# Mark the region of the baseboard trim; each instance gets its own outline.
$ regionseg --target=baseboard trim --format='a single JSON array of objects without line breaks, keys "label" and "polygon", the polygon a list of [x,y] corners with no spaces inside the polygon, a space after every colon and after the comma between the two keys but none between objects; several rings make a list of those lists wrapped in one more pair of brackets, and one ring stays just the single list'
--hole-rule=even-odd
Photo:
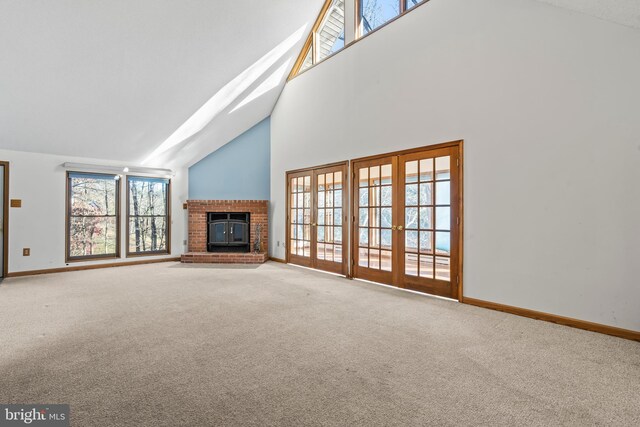
[{"label": "baseboard trim", "polygon": [[146,260],[128,261],[123,262],[99,264],[80,266],[75,266],[38,270],[34,270],[15,272],[11,272],[6,275],[7,278],[28,276],[66,272],[88,270],[119,267],[149,264],[180,261],[180,257],[173,257],[171,258],[167,258]]},{"label": "baseboard trim", "polygon": [[530,318],[559,324],[572,327],[614,336],[631,340],[640,341],[640,332],[610,326],[581,320],[561,316],[502,304],[471,298],[463,297],[462,302],[466,304],[499,311]]},{"label": "baseboard trim", "polygon": [[287,264],[286,260],[279,258],[273,257],[269,257],[269,260],[279,263]]}]

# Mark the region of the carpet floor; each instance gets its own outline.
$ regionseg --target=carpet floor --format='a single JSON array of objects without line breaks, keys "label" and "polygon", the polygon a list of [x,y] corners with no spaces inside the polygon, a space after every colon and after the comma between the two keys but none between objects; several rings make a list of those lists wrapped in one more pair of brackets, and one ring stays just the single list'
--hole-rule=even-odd
[{"label": "carpet floor", "polygon": [[640,343],[378,286],[275,263],[255,267],[195,266],[166,263],[8,279],[0,284],[0,403],[70,403],[73,426],[352,425],[442,425],[541,426],[640,425]]}]

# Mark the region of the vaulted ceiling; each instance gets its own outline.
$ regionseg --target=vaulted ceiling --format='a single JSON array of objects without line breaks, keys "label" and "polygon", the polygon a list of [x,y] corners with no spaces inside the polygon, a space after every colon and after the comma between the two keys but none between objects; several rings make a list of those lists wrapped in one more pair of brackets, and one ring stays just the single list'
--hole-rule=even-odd
[{"label": "vaulted ceiling", "polygon": [[270,114],[288,73],[322,5],[324,0],[234,0],[81,0],[1,0],[0,5],[0,148],[6,149],[129,161],[162,164],[177,158],[186,163],[203,156]]},{"label": "vaulted ceiling", "polygon": [[[0,148],[5,149],[137,162],[158,166],[193,163],[224,144],[270,114],[285,83],[286,76],[325,0],[81,0],[0,0]],[[632,27],[640,28],[640,0],[537,0]]]}]

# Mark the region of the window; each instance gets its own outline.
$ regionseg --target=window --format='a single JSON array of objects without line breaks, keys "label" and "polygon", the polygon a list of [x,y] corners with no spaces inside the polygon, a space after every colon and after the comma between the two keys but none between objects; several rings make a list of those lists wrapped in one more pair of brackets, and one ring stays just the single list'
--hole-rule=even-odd
[{"label": "window", "polygon": [[408,10],[422,2],[424,0],[405,0],[405,10]]},{"label": "window", "polygon": [[119,256],[119,175],[94,174],[67,172],[67,246],[66,257],[68,261],[101,258],[114,258]]},{"label": "window", "polygon": [[170,232],[169,202],[170,183],[169,179],[128,176],[127,181],[127,255],[161,254],[170,252],[169,240]]},{"label": "window", "polygon": [[344,0],[334,0],[321,25],[317,33],[317,48],[318,50],[317,61],[320,61],[345,47],[345,18],[344,14],[345,8]]},{"label": "window", "polygon": [[309,68],[313,65],[313,50],[311,46],[309,46],[308,50],[304,58],[304,60],[300,68],[300,72],[301,72]]},{"label": "window", "polygon": [[360,0],[360,34],[364,35],[368,33],[392,19],[399,15],[401,11],[400,6],[402,0]]},{"label": "window", "polygon": [[358,17],[356,25],[345,25],[345,0],[325,0],[324,5],[289,75],[289,79],[319,63],[347,46],[346,42],[352,43],[394,19],[428,2],[428,0],[354,0],[348,3],[352,9],[351,12]]}]

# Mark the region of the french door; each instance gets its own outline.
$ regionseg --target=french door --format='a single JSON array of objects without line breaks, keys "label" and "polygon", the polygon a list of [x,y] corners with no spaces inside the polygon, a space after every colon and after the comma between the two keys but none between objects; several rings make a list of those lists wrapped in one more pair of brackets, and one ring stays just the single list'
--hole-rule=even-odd
[{"label": "french door", "polygon": [[459,146],[457,143],[433,149],[415,150],[388,156],[357,160],[352,163],[353,173],[353,276],[365,279],[451,298],[458,298],[460,274],[460,225],[461,191]]},{"label": "french door", "polygon": [[323,167],[287,173],[287,212],[288,232],[287,262],[308,267],[315,268],[340,274],[347,274],[347,203],[348,197],[347,162]]}]

